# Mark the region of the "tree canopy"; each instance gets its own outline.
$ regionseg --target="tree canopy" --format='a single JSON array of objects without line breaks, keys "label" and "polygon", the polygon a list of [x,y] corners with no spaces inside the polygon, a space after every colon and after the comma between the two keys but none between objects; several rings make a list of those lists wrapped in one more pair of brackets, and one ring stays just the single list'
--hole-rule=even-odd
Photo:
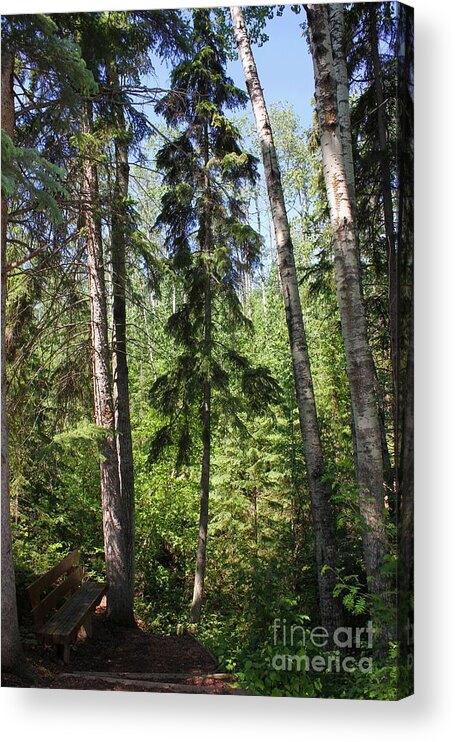
[{"label": "tree canopy", "polygon": [[[14,15],[2,17],[2,347],[6,404],[1,443],[7,465],[1,517],[11,544],[7,609],[13,618],[5,664],[16,669],[31,628],[26,586],[74,548],[80,548],[87,575],[110,581],[105,615],[120,627],[142,621],[148,633],[194,632],[243,689],[267,695],[394,699],[411,691],[412,681],[403,624],[412,620],[412,186],[412,16],[391,2],[353,5],[291,6],[302,22],[301,54],[314,59],[315,117],[308,129],[290,103],[267,104],[267,81],[254,61],[255,48],[267,45],[271,17],[279,24],[285,6],[234,8]],[[333,634],[340,625],[366,632],[351,652],[356,672],[318,671],[317,662],[342,663],[347,654]],[[239,49],[245,73],[245,87],[236,86],[227,69]],[[317,626],[327,632],[327,644],[318,644]],[[283,629],[297,625],[298,642]]]}]

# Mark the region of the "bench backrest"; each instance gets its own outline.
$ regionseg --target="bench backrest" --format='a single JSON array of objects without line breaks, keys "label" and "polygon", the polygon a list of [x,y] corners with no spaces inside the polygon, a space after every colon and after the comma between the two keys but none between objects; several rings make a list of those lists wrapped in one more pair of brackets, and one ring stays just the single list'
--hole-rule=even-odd
[{"label": "bench backrest", "polygon": [[[66,556],[56,565],[43,575],[38,578],[27,588],[32,610],[32,615],[35,628],[41,626],[51,611],[64,601],[68,593],[74,592],[81,584],[83,572],[82,568],[79,564],[80,551],[76,549]],[[65,575],[64,579],[60,578]]]}]

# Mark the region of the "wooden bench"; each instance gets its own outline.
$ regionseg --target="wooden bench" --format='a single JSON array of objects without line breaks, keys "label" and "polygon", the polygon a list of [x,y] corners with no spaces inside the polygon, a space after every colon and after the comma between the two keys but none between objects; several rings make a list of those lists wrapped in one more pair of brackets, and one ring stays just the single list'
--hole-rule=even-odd
[{"label": "wooden bench", "polygon": [[83,582],[83,570],[79,563],[80,551],[76,549],[66,556],[55,566],[32,583],[27,589],[32,609],[32,615],[36,633],[43,642],[49,642],[57,645],[57,652],[64,662],[68,664],[70,657],[70,643],[75,640],[80,628],[84,628],[86,636],[92,636],[92,614],[106,592],[107,584],[90,581]]}]

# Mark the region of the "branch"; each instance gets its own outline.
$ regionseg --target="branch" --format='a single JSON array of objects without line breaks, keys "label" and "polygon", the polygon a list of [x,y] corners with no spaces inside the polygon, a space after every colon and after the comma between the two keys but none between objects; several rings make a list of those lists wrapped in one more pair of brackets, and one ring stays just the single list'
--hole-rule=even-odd
[{"label": "branch", "polygon": [[[5,269],[7,273],[21,266],[29,261],[33,258],[43,250],[52,246],[48,243],[39,246],[33,250],[24,257],[16,261],[6,264]],[[77,237],[78,233],[76,231],[66,239],[58,247],[53,249],[52,254],[57,253],[62,247],[70,242]],[[19,240],[12,240],[17,243]]]},{"label": "branch", "polygon": [[13,262],[6,265],[6,272],[10,272],[10,271],[19,267],[30,260],[46,248],[50,247],[49,243],[39,246],[22,259]]}]

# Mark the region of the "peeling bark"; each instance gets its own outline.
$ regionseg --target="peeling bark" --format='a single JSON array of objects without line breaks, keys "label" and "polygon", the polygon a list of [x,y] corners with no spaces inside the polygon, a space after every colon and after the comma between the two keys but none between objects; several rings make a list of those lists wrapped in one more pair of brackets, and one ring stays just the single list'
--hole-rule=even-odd
[{"label": "peeling bark", "polygon": [[338,304],[340,313],[354,421],[357,461],[357,474],[360,493],[360,511],[364,521],[363,550],[369,590],[380,595],[386,603],[390,603],[389,580],[381,573],[385,557],[389,552],[385,530],[383,460],[380,423],[375,393],[375,373],[372,355],[368,344],[367,329],[358,256],[355,216],[345,159],[339,119],[337,78],[333,56],[327,5],[311,5],[306,7],[316,90],[315,94],[321,145],[324,176],[329,206],[334,245],[334,261]]},{"label": "peeling bark", "polygon": [[333,61],[337,93],[337,110],[347,185],[352,208],[355,214],[356,197],[351,122],[349,98],[349,86],[346,62],[345,47],[344,5],[340,3],[327,5],[331,37]]}]

